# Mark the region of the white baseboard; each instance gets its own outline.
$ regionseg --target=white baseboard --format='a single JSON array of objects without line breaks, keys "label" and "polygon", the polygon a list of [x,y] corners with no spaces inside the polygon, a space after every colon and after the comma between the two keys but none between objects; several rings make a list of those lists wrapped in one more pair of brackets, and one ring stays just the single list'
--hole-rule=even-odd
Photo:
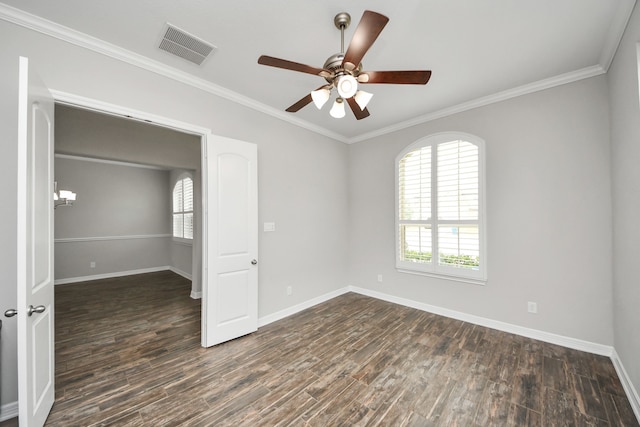
[{"label": "white baseboard", "polygon": [[636,417],[640,424],[640,396],[638,392],[633,385],[615,349],[614,348],[611,358],[612,362],[625,391],[633,410]]},{"label": "white baseboard", "polygon": [[524,327],[469,314],[423,303],[418,302],[363,288],[349,286],[347,290],[357,293],[390,302],[432,313],[478,325],[554,344],[582,351],[610,357],[613,351],[613,347],[591,342]]},{"label": "white baseboard", "polygon": [[171,266],[159,266],[161,267],[156,267],[141,269],[108,273],[86,276],[77,277],[61,279],[56,279],[54,283],[56,285],[68,284],[73,283],[96,280],[109,278],[113,278],[126,276],[140,274],[162,271],[171,270]]},{"label": "white baseboard", "polygon": [[282,319],[319,304],[349,292],[349,288],[343,288],[336,290],[304,302],[258,319],[258,328]]},{"label": "white baseboard", "polygon": [[[172,266],[168,269],[175,273],[183,277],[188,280],[192,281],[192,275]],[[196,291],[192,290],[190,294],[190,298],[195,299],[201,299],[202,297],[202,292],[200,291]]]},{"label": "white baseboard", "polygon": [[2,422],[13,418],[18,417],[18,401],[16,401],[0,406],[0,422]]},{"label": "white baseboard", "polygon": [[192,275],[188,273],[176,268],[172,266],[170,267],[168,267],[168,269],[177,274],[189,280],[192,280]]}]

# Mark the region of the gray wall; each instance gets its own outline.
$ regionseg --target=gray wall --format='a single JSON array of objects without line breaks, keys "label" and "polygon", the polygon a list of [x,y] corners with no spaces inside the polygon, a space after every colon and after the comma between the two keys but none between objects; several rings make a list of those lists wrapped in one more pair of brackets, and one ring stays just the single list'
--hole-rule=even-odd
[{"label": "gray wall", "polygon": [[[0,168],[2,176],[6,176],[7,209],[3,210],[3,239],[0,245],[3,281],[0,285],[0,297],[3,307],[15,305],[15,238],[14,231],[15,213],[10,202],[16,187],[16,162],[15,131],[17,100],[17,87],[11,76],[17,77],[18,55],[28,56],[46,84],[52,89],[106,102],[211,129],[214,134],[256,143],[258,147],[259,175],[259,222],[276,222],[276,232],[260,234],[259,316],[263,317],[343,287],[346,283],[348,202],[347,197],[347,147],[343,144],[178,82],[23,28],[0,21],[0,38],[3,42],[0,52],[0,67],[3,88],[0,106],[3,116]],[[3,326],[3,353],[1,405],[17,401],[15,338],[15,320]],[[125,143],[120,147],[129,153],[128,161],[156,164],[155,153],[143,152],[131,153]],[[102,156],[83,152],[84,141],[75,151],[60,149],[69,154]],[[286,296],[287,285],[293,286],[293,295]],[[191,165],[176,165],[171,166],[193,169]]]},{"label": "gray wall", "polygon": [[[350,284],[431,305],[477,316],[606,345],[613,345],[611,263],[611,222],[608,103],[606,78],[601,76],[479,108],[350,146]],[[400,151],[423,136],[446,131],[460,131],[478,136],[486,141],[488,256],[488,282],[483,286],[400,273],[395,270],[394,233],[394,160]],[[538,302],[537,315],[527,314],[527,301]],[[383,283],[378,283],[377,274],[383,274]]]},{"label": "gray wall", "polygon": [[[170,215],[171,205],[169,171],[93,161],[86,158],[55,157],[55,177],[59,189],[68,189],[77,193],[77,199],[72,207],[62,206],[55,210],[55,274],[56,280],[117,273],[169,266],[170,259],[171,229]],[[95,268],[90,267],[90,262],[95,262]]]},{"label": "gray wall", "polygon": [[639,281],[640,267],[637,257],[639,252],[640,228],[638,221],[640,209],[640,125],[638,52],[636,47],[640,41],[640,7],[636,6],[621,44],[608,74],[610,93],[613,201],[613,255],[615,348],[636,390],[640,391],[640,289]]}]

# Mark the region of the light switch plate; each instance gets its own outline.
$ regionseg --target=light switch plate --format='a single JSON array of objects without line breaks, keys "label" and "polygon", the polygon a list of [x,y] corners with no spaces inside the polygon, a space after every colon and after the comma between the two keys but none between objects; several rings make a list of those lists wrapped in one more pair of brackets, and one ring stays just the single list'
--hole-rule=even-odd
[{"label": "light switch plate", "polygon": [[264,232],[271,232],[275,231],[275,223],[273,222],[265,222],[264,225]]}]

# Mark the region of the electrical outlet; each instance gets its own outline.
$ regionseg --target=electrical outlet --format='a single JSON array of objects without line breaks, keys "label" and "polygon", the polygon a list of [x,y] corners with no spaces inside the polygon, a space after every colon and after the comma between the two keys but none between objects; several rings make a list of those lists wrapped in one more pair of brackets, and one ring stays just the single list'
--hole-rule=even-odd
[{"label": "electrical outlet", "polygon": [[381,283],[383,280],[382,274],[378,274],[377,279],[377,281]]},{"label": "electrical outlet", "polygon": [[90,264],[90,268],[96,268],[96,263],[95,261],[91,261]]},{"label": "electrical outlet", "polygon": [[528,312],[534,314],[538,313],[537,312],[537,304],[538,303],[529,301],[527,304]]},{"label": "electrical outlet", "polygon": [[290,295],[288,296],[292,295],[292,286],[287,286],[286,291],[287,295]]}]

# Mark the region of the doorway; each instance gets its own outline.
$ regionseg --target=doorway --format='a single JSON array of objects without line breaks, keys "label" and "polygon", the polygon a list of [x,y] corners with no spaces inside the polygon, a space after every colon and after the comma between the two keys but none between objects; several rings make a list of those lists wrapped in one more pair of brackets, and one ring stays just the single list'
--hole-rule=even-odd
[{"label": "doorway", "polygon": [[[197,299],[201,294],[199,243],[201,239],[201,192],[202,136],[182,132],[128,117],[122,117],[56,103],[56,133],[55,178],[59,190],[73,191],[78,199],[70,205],[57,203],[55,227],[56,284],[61,284],[169,269],[193,281],[191,296]],[[171,215],[173,208],[172,191],[175,181],[185,174],[193,178],[193,187],[190,195],[194,235],[187,239],[180,235],[176,237]]]},{"label": "doorway", "polygon": [[[130,117],[199,135],[202,152],[202,205],[199,210],[202,222],[200,245],[196,247],[202,267],[193,272],[202,271],[202,297],[201,346],[208,347],[257,330],[257,147],[253,144],[212,135],[209,130],[163,118],[56,92],[52,95],[29,65],[28,58],[20,57],[18,119],[16,130],[18,135],[18,179],[17,192],[19,196],[16,250],[19,255],[17,284],[18,304],[18,331],[18,379],[20,418],[42,424],[53,402],[53,278],[53,220],[54,206],[52,202],[54,145],[54,102],[94,110],[111,115]],[[46,221],[49,225],[46,232],[28,232]],[[40,274],[44,267],[48,267],[43,280],[32,274],[35,269]],[[46,406],[38,397],[46,392]],[[39,343],[39,351],[34,351],[33,342]],[[32,313],[45,314],[32,319]],[[32,409],[38,404],[37,415]],[[214,219],[209,226],[209,217]],[[47,295],[40,297],[45,290]]]}]

